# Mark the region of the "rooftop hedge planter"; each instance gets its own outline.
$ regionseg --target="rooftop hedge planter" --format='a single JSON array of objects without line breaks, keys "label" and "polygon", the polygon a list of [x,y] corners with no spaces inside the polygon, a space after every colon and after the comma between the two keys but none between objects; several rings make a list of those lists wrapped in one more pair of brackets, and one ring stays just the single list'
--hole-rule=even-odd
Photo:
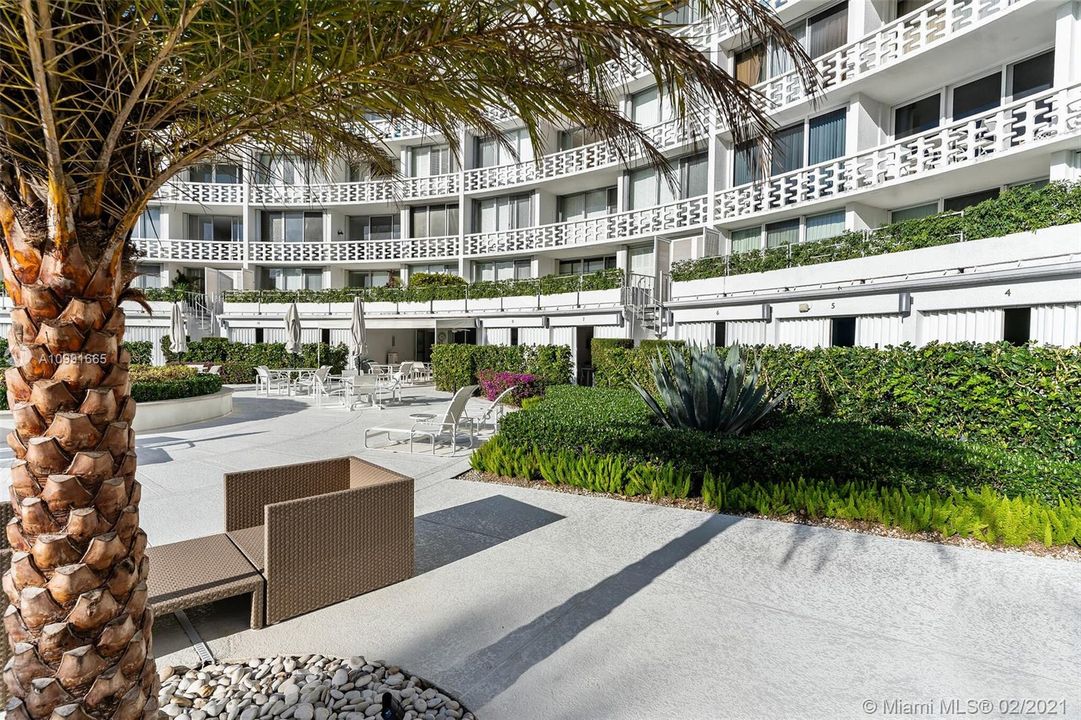
[{"label": "rooftop hedge planter", "polygon": [[949,212],[887,225],[868,233],[852,231],[820,241],[685,261],[673,265],[672,278],[676,282],[776,270],[892,253],[1000,236],[1081,222],[1081,183],[1054,182],[1039,188],[1028,185],[1008,189],[998,197],[986,200],[961,212]]}]

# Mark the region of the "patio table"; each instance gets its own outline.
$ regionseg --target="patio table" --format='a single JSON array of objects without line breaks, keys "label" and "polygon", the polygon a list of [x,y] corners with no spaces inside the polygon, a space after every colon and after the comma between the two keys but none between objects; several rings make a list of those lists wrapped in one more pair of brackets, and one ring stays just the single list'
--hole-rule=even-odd
[{"label": "patio table", "polygon": [[291,395],[293,394],[295,385],[301,380],[315,373],[319,368],[277,368],[269,370],[272,373],[278,373],[286,376],[289,393]]}]

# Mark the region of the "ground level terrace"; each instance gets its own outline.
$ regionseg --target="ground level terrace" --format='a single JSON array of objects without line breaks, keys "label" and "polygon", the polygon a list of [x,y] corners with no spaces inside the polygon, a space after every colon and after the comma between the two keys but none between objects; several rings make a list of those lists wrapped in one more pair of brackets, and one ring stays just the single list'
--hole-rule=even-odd
[{"label": "ground level terrace", "polygon": [[[138,479],[143,485],[142,522],[155,545],[223,530],[222,472],[354,454],[415,477],[416,576],[410,580],[263,630],[247,630],[248,608],[242,599],[188,613],[195,629],[218,659],[310,652],[386,659],[454,691],[481,718],[549,719],[608,718],[862,718],[891,701],[932,702],[954,699],[1066,698],[1069,718],[1080,707],[1081,621],[1076,611],[1081,565],[1070,561],[893,539],[825,529],[456,479],[467,467],[466,457],[363,449],[364,427],[405,422],[408,413],[442,406],[449,395],[418,387],[404,406],[348,413],[341,408],[318,408],[301,399],[237,393],[235,413],[219,421],[140,434]],[[196,663],[192,642],[170,615],[155,625],[155,650],[161,664]]]}]

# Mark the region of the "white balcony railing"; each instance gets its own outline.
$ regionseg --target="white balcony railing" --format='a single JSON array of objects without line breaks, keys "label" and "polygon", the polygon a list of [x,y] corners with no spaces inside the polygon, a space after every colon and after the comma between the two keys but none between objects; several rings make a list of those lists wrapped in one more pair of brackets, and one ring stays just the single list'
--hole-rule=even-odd
[{"label": "white balcony railing", "polygon": [[132,242],[139,255],[147,260],[170,261],[239,262],[243,261],[244,246],[242,241],[212,241],[176,239],[132,238]]},{"label": "white balcony railing", "polygon": [[[545,155],[537,161],[530,160],[511,164],[467,170],[464,174],[465,192],[471,192],[542,181],[617,165],[625,159],[612,143],[601,141],[568,150]],[[682,145],[704,136],[707,131],[703,115],[695,115],[685,121],[671,120],[646,129],[646,133],[653,145],[662,150]]]},{"label": "white balcony railing", "polygon": [[161,187],[156,196],[157,200],[175,202],[189,202],[201,204],[242,204],[244,200],[245,185],[238,183],[204,183],[173,180]]},{"label": "white balcony railing", "polygon": [[522,252],[627,239],[703,226],[708,218],[709,196],[701,196],[650,208],[619,213],[592,219],[543,225],[504,231],[465,235],[464,249],[466,255],[477,255]]},{"label": "white balcony railing", "polygon": [[[1042,0],[937,0],[878,29],[858,40],[845,45],[816,59],[814,63],[820,74],[820,90],[824,91],[887,67],[909,56],[950,40],[996,18],[1012,7]],[[792,71],[755,86],[775,109],[808,99],[807,90],[798,72]]]},{"label": "white balcony railing", "polygon": [[1081,134],[1081,84],[1042,93],[984,114],[848,156],[718,192],[716,196],[716,214],[726,222],[760,213],[791,209],[799,205],[877,188],[893,182],[981,162],[1052,141]]},{"label": "white balcony railing", "polygon": [[370,203],[392,203],[405,200],[457,195],[459,187],[460,173],[452,173],[436,176],[339,183],[322,183],[302,185],[250,185],[250,201],[255,204],[293,204],[316,205]]},{"label": "white balcony railing", "polygon": [[460,242],[457,236],[428,238],[359,241],[305,242],[268,242],[256,241],[249,244],[249,259],[253,262],[292,263],[328,263],[378,261],[405,261],[416,259],[457,257]]}]

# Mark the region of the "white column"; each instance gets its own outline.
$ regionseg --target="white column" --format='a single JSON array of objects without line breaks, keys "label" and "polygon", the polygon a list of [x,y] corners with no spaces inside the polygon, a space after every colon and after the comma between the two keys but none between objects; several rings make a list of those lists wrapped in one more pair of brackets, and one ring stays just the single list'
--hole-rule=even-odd
[{"label": "white column", "polygon": [[1055,58],[1054,81],[1055,87],[1063,87],[1081,80],[1081,2],[1074,0],[1058,7],[1055,29]]}]

